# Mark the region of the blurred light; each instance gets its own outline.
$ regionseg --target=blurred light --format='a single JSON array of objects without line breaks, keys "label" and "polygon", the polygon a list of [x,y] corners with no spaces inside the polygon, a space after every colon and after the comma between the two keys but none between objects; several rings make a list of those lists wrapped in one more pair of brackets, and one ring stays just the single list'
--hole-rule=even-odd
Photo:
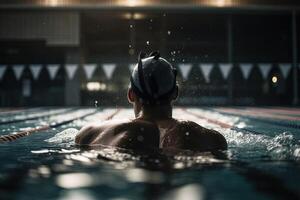
[{"label": "blurred light", "polygon": [[132,7],[137,5],[138,1],[139,0],[127,0],[127,5]]},{"label": "blurred light", "polygon": [[55,6],[60,5],[58,4],[62,2],[58,2],[61,0],[59,0],[46,0],[45,3],[46,5],[51,6]]},{"label": "blurred light", "polygon": [[146,4],[145,0],[118,0],[117,3],[118,4],[122,6],[127,6],[132,7],[145,5]]},{"label": "blurred light", "polygon": [[131,169],[127,171],[126,176],[126,177],[128,180],[128,181],[137,183],[137,182],[158,184],[163,182],[165,177],[164,177],[162,173],[158,172],[153,172],[142,169],[134,168],[136,169]]},{"label": "blurred light", "polygon": [[61,187],[67,189],[85,187],[92,186],[94,181],[91,175],[84,173],[69,173],[71,174],[67,174],[59,175],[56,179],[56,184]]},{"label": "blurred light", "polygon": [[88,82],[86,85],[87,90],[90,91],[95,91],[106,90],[107,86],[105,83],[95,82]]},{"label": "blurred light", "polygon": [[195,200],[200,200],[205,199],[205,195],[204,190],[201,185],[197,184],[187,184],[187,185],[180,187],[166,194],[165,199],[182,200],[182,199]]},{"label": "blurred light", "polygon": [[60,200],[91,200],[95,200],[99,198],[96,198],[94,194],[90,191],[86,189],[78,189],[76,190],[70,190],[62,191],[61,196],[57,199]]},{"label": "blurred light", "polygon": [[210,0],[209,2],[208,0],[208,5],[222,7],[228,6],[232,5],[232,0]]},{"label": "blurred light", "polygon": [[50,175],[50,169],[46,166],[41,166],[38,168],[38,172],[42,175]]},{"label": "blurred light", "polygon": [[146,18],[145,17],[145,15],[140,13],[126,13],[122,16],[126,19],[131,19],[138,20]]},{"label": "blurred light", "polygon": [[272,83],[276,84],[278,81],[278,80],[277,76],[273,76],[272,79]]}]

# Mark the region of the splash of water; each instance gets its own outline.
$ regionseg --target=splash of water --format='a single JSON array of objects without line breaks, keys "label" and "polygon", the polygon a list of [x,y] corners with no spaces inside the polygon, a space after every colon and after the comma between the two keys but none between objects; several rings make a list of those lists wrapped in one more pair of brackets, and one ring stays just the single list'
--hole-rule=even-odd
[{"label": "splash of water", "polygon": [[65,130],[46,140],[45,141],[49,143],[54,143],[54,144],[59,146],[63,146],[67,145],[68,146],[75,145],[75,137],[79,131],[77,129],[73,128],[69,128]]},{"label": "splash of water", "polygon": [[260,158],[258,159],[265,158],[273,160],[300,160],[300,147],[299,142],[295,139],[293,134],[285,132],[278,134],[273,137],[265,135],[247,134],[247,133],[232,131],[227,131],[224,135],[229,145],[229,151],[235,151],[235,157],[243,157],[247,159]]}]

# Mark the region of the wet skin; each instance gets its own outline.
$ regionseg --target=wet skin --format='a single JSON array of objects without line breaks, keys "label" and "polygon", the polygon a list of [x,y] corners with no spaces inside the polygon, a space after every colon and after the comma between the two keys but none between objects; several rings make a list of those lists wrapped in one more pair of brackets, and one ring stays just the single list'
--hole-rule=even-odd
[{"label": "wet skin", "polygon": [[184,121],[173,119],[165,119],[154,121],[146,120],[142,118],[138,118],[133,120],[119,121],[115,121],[113,120],[104,122],[100,125],[90,125],[82,128],[76,137],[75,142],[79,145],[92,147],[99,145],[106,145],[118,147],[135,150],[159,149],[169,149],[188,150],[204,152],[204,151],[227,150],[227,143],[224,137],[216,131],[207,129],[202,127],[196,123],[191,121]]}]

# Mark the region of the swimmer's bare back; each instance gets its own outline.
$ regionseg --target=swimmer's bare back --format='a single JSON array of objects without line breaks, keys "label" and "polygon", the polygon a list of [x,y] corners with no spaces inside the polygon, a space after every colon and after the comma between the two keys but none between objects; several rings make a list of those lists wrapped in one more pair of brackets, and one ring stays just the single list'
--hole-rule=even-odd
[{"label": "swimmer's bare back", "polygon": [[197,151],[204,151],[227,150],[227,143],[224,137],[216,131],[204,128],[194,122],[188,121],[181,121],[173,119],[152,122],[141,119],[136,119],[131,121],[122,121],[124,122],[116,121],[106,122],[101,125],[93,125],[82,128],[76,137],[75,142],[80,145],[94,146],[100,144],[136,150],[151,149],[159,149],[157,148],[168,149],[188,150]]},{"label": "swimmer's bare back", "polygon": [[75,138],[75,142],[80,145],[87,146],[95,147],[100,144],[101,145],[113,146],[123,148],[135,150],[150,149],[157,148],[159,145],[159,131],[157,127],[153,123],[143,120],[133,120],[129,121],[107,121],[99,125],[90,125],[82,128]]}]

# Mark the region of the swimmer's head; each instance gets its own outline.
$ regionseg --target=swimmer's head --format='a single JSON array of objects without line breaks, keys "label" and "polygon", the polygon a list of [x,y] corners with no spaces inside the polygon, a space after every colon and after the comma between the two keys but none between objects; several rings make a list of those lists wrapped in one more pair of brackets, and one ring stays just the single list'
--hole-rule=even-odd
[{"label": "swimmer's head", "polygon": [[[176,83],[176,79],[177,73],[176,69],[166,60],[160,56],[159,52],[153,52],[148,56],[144,53],[140,53],[138,61],[132,72],[130,79],[130,83],[128,95],[129,102],[135,102],[137,97],[139,102],[143,105],[163,105],[170,104],[172,100],[176,99],[178,95],[178,87]],[[134,95],[131,94],[133,91]]]}]

